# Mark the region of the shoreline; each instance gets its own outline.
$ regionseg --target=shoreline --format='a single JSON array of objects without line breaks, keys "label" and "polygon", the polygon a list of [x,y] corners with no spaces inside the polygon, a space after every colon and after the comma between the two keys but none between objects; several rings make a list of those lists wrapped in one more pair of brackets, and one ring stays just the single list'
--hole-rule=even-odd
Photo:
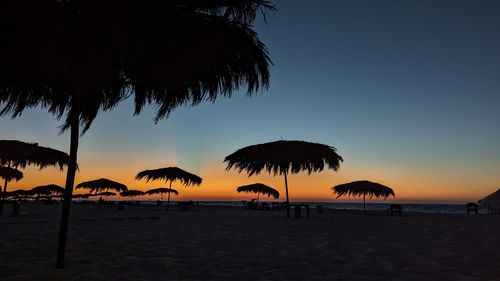
[{"label": "shoreline", "polygon": [[[402,206],[402,212],[408,214],[412,213],[435,214],[448,214],[457,215],[466,214],[467,210],[464,204],[442,204],[424,203],[420,204],[387,202],[388,203],[366,203],[366,211],[370,213],[386,213],[388,208],[392,204],[398,204]],[[294,201],[290,203],[306,204],[310,204],[311,212],[316,211],[316,206],[322,206],[323,210],[331,210],[343,212],[362,212],[363,203],[355,202],[343,203],[345,202],[320,202]],[[133,206],[152,207],[156,206],[157,200],[107,200],[105,204],[99,205],[102,207],[115,207],[124,202],[124,206]],[[207,207],[230,207],[243,208],[243,200],[232,201],[216,200],[211,201],[192,201],[196,205]],[[72,205],[85,205],[92,206],[97,205],[97,200],[82,200],[78,201],[74,200]],[[484,215],[489,213],[487,207],[480,205],[478,207],[478,214]],[[24,201],[21,205],[42,204],[42,201]],[[170,208],[177,209],[177,203],[186,201],[170,201]],[[63,203],[60,201],[52,201],[52,204],[57,205]],[[265,202],[270,203],[279,201],[270,201],[262,200],[259,202]],[[11,203],[6,202],[6,206],[10,206]],[[163,201],[164,205],[167,202]],[[280,201],[278,202],[285,203]]]}]

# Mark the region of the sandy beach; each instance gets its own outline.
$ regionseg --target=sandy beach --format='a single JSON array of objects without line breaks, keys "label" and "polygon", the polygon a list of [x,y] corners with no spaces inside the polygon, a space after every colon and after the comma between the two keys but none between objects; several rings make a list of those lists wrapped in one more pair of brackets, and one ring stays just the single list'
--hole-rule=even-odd
[{"label": "sandy beach", "polygon": [[294,280],[500,280],[500,216],[488,215],[406,214],[400,217],[374,213],[366,215],[358,213],[327,210],[321,214],[312,211],[310,219],[286,219],[284,211],[261,211],[230,207],[199,206],[195,212],[180,212],[152,206],[126,206],[122,212],[111,206],[101,207],[74,204],[72,208],[66,256],[66,269],[55,270],[56,243],[61,205],[50,206],[23,204],[20,217],[9,217],[9,206],[0,220],[0,281],[25,280]]}]

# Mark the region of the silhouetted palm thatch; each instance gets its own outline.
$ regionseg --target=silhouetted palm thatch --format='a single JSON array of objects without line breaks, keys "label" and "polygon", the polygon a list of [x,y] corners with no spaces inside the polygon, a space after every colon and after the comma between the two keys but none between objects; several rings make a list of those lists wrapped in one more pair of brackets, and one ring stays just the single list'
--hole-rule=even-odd
[{"label": "silhouetted palm thatch", "polygon": [[178,191],[174,189],[170,188],[154,188],[156,189],[147,190],[145,193],[145,194],[150,195],[156,194],[160,194],[161,198],[161,201],[163,201],[163,194],[168,194],[170,199],[170,194],[172,193],[176,195],[178,195]]},{"label": "silhouetted palm thatch", "polygon": [[273,196],[274,200],[279,198],[279,192],[275,189],[261,183],[255,183],[253,184],[241,186],[237,188],[237,192],[243,192],[250,193],[248,192],[259,194],[267,195],[268,197]]},{"label": "silhouetted palm thatch", "polygon": [[[146,178],[147,181],[152,180],[162,180],[169,181],[169,188],[172,189],[172,182],[177,180],[181,181],[182,184],[186,186],[193,185],[200,185],[202,182],[202,178],[198,176],[185,171],[177,167],[166,167],[168,168],[163,168],[151,170],[147,170],[139,172],[136,177],[137,181],[141,179]],[[170,193],[168,193],[167,206],[168,210],[170,203]]]},{"label": "silhouetted palm thatch", "polygon": [[0,178],[4,178],[4,184],[3,193],[0,186],[0,217],[3,213],[3,200],[8,196],[7,192],[7,188],[8,182],[14,180],[18,181],[23,178],[23,173],[20,171],[16,169],[8,167],[1,167],[0,165]]},{"label": "silhouetted palm thatch", "polygon": [[60,186],[54,184],[50,184],[48,185],[38,186],[31,189],[30,192],[34,195],[47,196],[58,195],[62,195],[64,192],[64,188]]},{"label": "silhouetted palm thatch", "polygon": [[50,166],[57,166],[62,170],[69,162],[69,155],[61,151],[46,147],[39,146],[37,143],[27,143],[16,140],[0,140],[0,165],[5,166],[25,168],[28,165],[33,165],[37,166],[41,169]]},{"label": "silhouetted palm thatch", "polygon": [[148,190],[144,193],[149,195],[158,194],[163,194],[172,193],[176,195],[178,195],[178,191],[174,189],[168,188],[157,188],[149,190]]},{"label": "silhouetted palm thatch", "polygon": [[70,127],[70,112],[76,110],[71,103],[74,98],[78,99],[78,116],[86,131],[100,110],[111,110],[120,101],[133,93],[136,105],[135,114],[140,113],[145,104],[155,104],[158,108],[156,120],[166,117],[174,107],[184,104],[196,104],[206,100],[214,100],[220,94],[229,96],[235,90],[246,84],[248,93],[256,92],[262,87],[268,87],[270,59],[266,48],[250,25],[259,10],[275,11],[274,6],[267,1],[260,0],[210,1],[189,1],[181,0],[159,1],[121,1],[118,6],[114,0],[86,1],[65,1],[37,0],[24,5],[12,0],[2,4],[0,15],[3,39],[0,48],[0,60],[3,66],[0,72],[0,101],[6,104],[0,114],[11,113],[17,117],[24,109],[41,105],[59,117],[66,115],[65,129]]},{"label": "silhouetted palm thatch", "polygon": [[[8,167],[0,167],[0,178],[4,179],[7,182],[9,182],[13,180],[18,181],[22,179],[23,177],[23,173],[20,171],[16,169]],[[4,187],[4,192],[6,192],[6,184]]]},{"label": "silhouetted palm thatch", "polygon": [[127,186],[118,182],[103,178],[95,180],[80,183],[76,185],[76,189],[89,189],[90,192],[95,192],[97,195],[97,193],[106,191],[113,190],[118,192],[127,190]]},{"label": "silhouetted palm thatch", "polygon": [[[240,149],[226,157],[224,161],[227,165],[226,170],[234,168],[240,173],[245,170],[249,176],[257,175],[264,170],[275,175],[284,175],[287,204],[289,204],[287,174],[291,173],[294,174],[305,170],[309,173],[322,171],[326,166],[330,169],[337,171],[343,159],[336,152],[336,148],[323,144],[293,140],[281,140],[278,141],[254,145]],[[286,214],[289,216],[289,208]]]},{"label": "silhouetted palm thatch", "polygon": [[142,196],[146,194],[142,191],[138,190],[128,190],[120,193],[121,196],[124,197],[131,197],[133,201],[135,196]]},{"label": "silhouetted palm thatch", "polygon": [[266,48],[251,25],[258,12],[275,11],[274,6],[268,0],[224,0],[192,1],[180,0],[158,1],[126,0],[122,1],[108,0],[91,1],[69,0],[64,1],[46,0],[32,1],[3,1],[0,11],[0,93],[1,115],[9,114],[13,117],[20,116],[25,109],[41,106],[59,118],[65,118],[63,130],[71,128],[70,156],[58,245],[57,268],[63,267],[65,245],[71,198],[74,183],[80,126],[86,131],[100,111],[112,110],[121,101],[132,95],[135,101],[135,114],[139,114],[146,105],[151,104],[157,108],[155,122],[166,116],[179,105],[195,105],[205,100],[213,101],[219,96],[231,96],[232,92],[245,86],[249,95],[269,86],[269,66],[271,62]]},{"label": "silhouetted palm thatch", "polygon": [[[51,148],[39,146],[35,143],[28,143],[16,140],[0,140],[0,166],[13,167],[19,167],[24,168],[28,165],[33,165],[37,166],[41,169],[50,166],[58,166],[62,170],[65,165],[68,165],[69,161],[69,156],[65,153]],[[6,192],[9,180],[5,179],[4,186],[4,192]],[[0,215],[3,211],[3,204],[0,204]]]},{"label": "silhouetted palm thatch", "polygon": [[120,195],[124,197],[130,197],[141,196],[145,194],[143,191],[137,190],[128,190],[120,192]]},{"label": "silhouetted palm thatch", "polygon": [[374,196],[377,198],[381,197],[385,199],[391,195],[395,197],[394,191],[390,188],[381,184],[365,180],[361,181],[356,181],[335,186],[332,188],[336,194],[338,194],[337,198],[344,196],[363,196],[363,209],[365,213],[365,197],[368,195],[370,199]]},{"label": "silhouetted palm thatch", "polygon": [[170,182],[178,180],[185,186],[194,185],[200,185],[203,179],[198,176],[185,171],[177,167],[166,167],[168,168],[163,168],[151,170],[145,170],[138,173],[136,177],[137,180],[140,180],[144,178],[148,181],[153,180],[163,180],[167,182]]},{"label": "silhouetted palm thatch", "polygon": [[32,193],[28,190],[19,189],[17,190],[11,191],[6,193],[8,197],[18,197],[16,198],[27,197],[32,196]]},{"label": "silhouetted palm thatch", "polygon": [[113,196],[117,195],[117,193],[108,191],[104,191],[106,192],[101,192],[96,194],[96,195],[101,196]]}]

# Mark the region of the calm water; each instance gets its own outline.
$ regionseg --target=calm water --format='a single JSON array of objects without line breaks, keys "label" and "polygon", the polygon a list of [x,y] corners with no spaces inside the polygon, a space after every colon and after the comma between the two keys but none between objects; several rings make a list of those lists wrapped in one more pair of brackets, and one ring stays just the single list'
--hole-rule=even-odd
[{"label": "calm water", "polygon": [[[465,204],[400,204],[405,212],[435,213],[454,214],[462,214],[466,213]],[[343,203],[321,202],[312,202],[310,206],[314,208],[317,205],[321,205],[327,209],[354,210],[363,210],[363,203]],[[242,206],[241,201],[200,201],[200,204],[204,205],[223,206]],[[366,210],[379,211],[385,211],[389,207],[390,203],[366,203]],[[487,210],[485,207],[479,206],[479,213],[486,214]],[[310,202],[296,202],[299,203],[308,203]]]},{"label": "calm water", "polygon": [[[465,204],[400,204],[405,212],[433,213],[456,214],[462,214],[466,213]],[[353,210],[363,210],[363,203],[343,203],[321,202],[294,202],[297,203],[310,203],[313,209],[317,205],[322,205],[326,209]],[[199,205],[210,206],[243,206],[242,201],[199,201]],[[384,211],[389,207],[390,203],[366,203],[366,211]],[[487,209],[481,205],[479,208],[479,213],[483,214],[487,214]],[[144,204],[155,204],[155,201],[140,201]],[[171,204],[176,204],[176,201],[171,201]]]}]

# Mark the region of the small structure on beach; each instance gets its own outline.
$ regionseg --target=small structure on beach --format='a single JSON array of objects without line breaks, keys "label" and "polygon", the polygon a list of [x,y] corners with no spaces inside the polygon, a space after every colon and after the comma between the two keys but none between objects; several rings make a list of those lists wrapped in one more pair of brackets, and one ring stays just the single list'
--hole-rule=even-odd
[{"label": "small structure on beach", "polygon": [[118,194],[114,192],[105,191],[107,192],[101,192],[96,195],[103,196],[115,196]]},{"label": "small structure on beach", "polygon": [[[254,145],[245,147],[227,156],[224,160],[227,164],[226,171],[235,168],[239,172],[246,171],[249,176],[257,175],[264,170],[275,175],[284,175],[287,207],[289,206],[289,199],[287,177],[289,173],[295,174],[304,171],[309,173],[322,171],[326,165],[332,170],[337,171],[343,159],[336,152],[336,148],[323,144],[293,140],[282,140],[278,141]],[[287,216],[290,217],[290,210],[287,208]]]},{"label": "small structure on beach", "polygon": [[64,187],[54,184],[49,184],[47,185],[37,186],[28,191],[30,192],[30,193],[39,197],[46,197],[50,201],[52,196],[58,196],[63,195],[65,190]]},{"label": "small structure on beach", "polygon": [[[16,140],[0,140],[0,166],[11,168],[24,168],[29,165],[33,165],[37,166],[41,169],[50,166],[59,166],[61,171],[69,162],[69,155],[61,151],[46,147],[39,146],[37,143],[28,143]],[[4,190],[7,191],[7,180],[4,185]]]},{"label": "small structure on beach", "polygon": [[[169,201],[170,199],[170,194],[172,193],[176,195],[178,195],[178,191],[174,189],[168,188],[156,188],[154,189],[148,190],[144,193],[150,195],[156,194],[160,194],[161,202],[163,201],[163,194],[168,194]],[[167,208],[168,210],[168,206],[167,204]]]},{"label": "small structure on beach", "polygon": [[164,180],[169,183],[169,189],[172,191],[165,191],[168,193],[167,206],[168,210],[170,203],[170,193],[179,194],[176,190],[172,189],[172,182],[178,180],[185,186],[193,185],[198,186],[202,183],[202,178],[194,174],[192,174],[177,167],[167,167],[151,170],[146,170],[142,171],[137,174],[136,179],[139,180],[146,178],[147,182],[151,180]]},{"label": "small structure on beach", "polygon": [[22,179],[24,174],[20,171],[14,168],[8,167],[1,167],[0,165],[0,178],[4,179],[4,185],[3,190],[2,192],[2,187],[0,187],[0,217],[3,213],[4,198],[8,196],[7,192],[7,188],[8,182],[12,181],[13,180],[18,181]]},{"label": "small structure on beach", "polygon": [[127,190],[125,191],[120,192],[120,196],[125,197],[131,197],[132,200],[134,200],[134,197],[138,196],[142,196],[146,193],[140,190]]},{"label": "small structure on beach", "polygon": [[271,197],[271,195],[274,199],[278,199],[280,194],[277,190],[271,187],[261,183],[255,183],[253,184],[241,186],[237,188],[237,192],[254,193],[258,194],[257,195],[257,201],[259,200],[259,196],[260,194],[267,195],[267,197]]},{"label": "small structure on beach", "polygon": [[488,209],[488,213],[493,214],[491,213],[500,214],[500,189],[498,189],[498,190],[478,201],[478,203],[487,207]]},{"label": "small structure on beach", "polygon": [[347,195],[348,196],[363,196],[363,212],[365,213],[366,209],[365,202],[366,196],[368,195],[370,199],[374,196],[377,198],[381,197],[385,199],[391,195],[395,197],[394,191],[390,188],[384,185],[378,183],[372,182],[365,180],[360,181],[356,181],[348,183],[338,185],[333,187],[334,193],[338,194],[337,198]]},{"label": "small structure on beach", "polygon": [[0,178],[4,179],[5,180],[3,192],[6,192],[7,187],[7,183],[13,180],[18,181],[22,179],[23,177],[23,173],[20,171],[14,168],[8,167],[1,167],[0,165]]},{"label": "small structure on beach", "polygon": [[113,190],[114,191],[119,192],[128,190],[127,186],[118,182],[114,181],[105,178],[101,178],[99,179],[93,180],[80,183],[74,188],[79,189],[87,189],[91,192],[94,192],[95,194]]},{"label": "small structure on beach", "polygon": [[32,196],[31,192],[27,190],[19,189],[17,190],[16,190],[4,193],[6,194],[5,197],[6,197],[17,200],[24,200]]}]

